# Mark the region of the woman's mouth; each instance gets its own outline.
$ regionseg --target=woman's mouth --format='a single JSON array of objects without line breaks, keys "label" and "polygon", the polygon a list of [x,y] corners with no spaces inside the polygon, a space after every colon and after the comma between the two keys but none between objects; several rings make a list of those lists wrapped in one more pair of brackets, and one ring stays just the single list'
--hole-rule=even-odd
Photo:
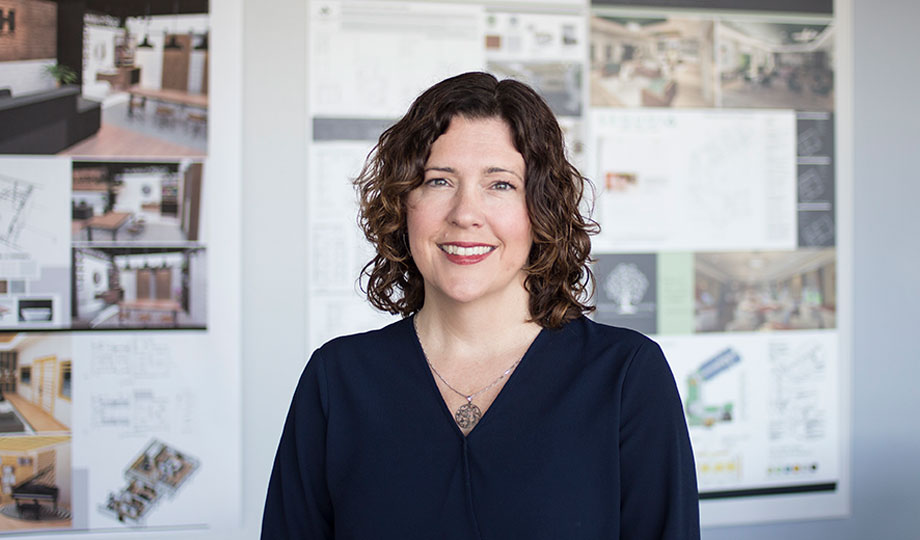
[{"label": "woman's mouth", "polygon": [[446,243],[437,245],[446,255],[448,260],[457,264],[475,264],[486,258],[497,247],[485,244],[463,243]]}]

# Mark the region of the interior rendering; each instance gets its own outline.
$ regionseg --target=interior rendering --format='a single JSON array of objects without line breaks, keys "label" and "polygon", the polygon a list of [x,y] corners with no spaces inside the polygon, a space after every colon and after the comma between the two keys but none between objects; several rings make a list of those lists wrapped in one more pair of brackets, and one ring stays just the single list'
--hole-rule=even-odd
[{"label": "interior rendering", "polygon": [[834,249],[813,249],[790,252],[753,252],[695,253],[695,323],[697,332],[737,332],[773,330],[822,329],[836,327],[836,255]]},{"label": "interior rendering", "polygon": [[117,156],[141,157],[164,156],[204,156],[207,152],[208,108],[208,47],[209,21],[207,0],[126,0],[112,3],[105,0],[7,0],[3,5],[15,15],[11,46],[0,48],[0,124],[12,127],[0,133],[0,154],[61,154],[86,157]]},{"label": "interior rendering", "polygon": [[185,162],[75,162],[73,168],[72,203],[72,238],[74,243],[171,243],[194,242],[201,240],[200,227],[201,219],[202,163]]},{"label": "interior rendering", "polygon": [[74,247],[73,252],[73,302],[72,327],[78,328],[204,328],[206,324],[206,252],[204,247],[196,246],[162,247],[97,247]]},{"label": "interior rendering", "polygon": [[28,530],[70,528],[72,524],[71,511],[71,474],[71,437],[67,435],[46,436],[0,437],[0,533]]},{"label": "interior rendering", "polygon": [[827,25],[787,24],[744,21],[724,21],[719,23],[718,38],[719,47],[718,62],[722,105],[728,107],[768,107],[826,111],[834,109],[833,84],[833,26]]},{"label": "interior rendering", "polygon": [[69,336],[60,334],[5,333],[0,335],[0,436],[26,435],[69,432],[71,428],[72,378],[71,341]]},{"label": "interior rendering", "polygon": [[713,63],[713,22],[689,19],[664,19],[591,17],[591,46],[590,53],[592,106],[654,107],[710,107],[714,105]]}]

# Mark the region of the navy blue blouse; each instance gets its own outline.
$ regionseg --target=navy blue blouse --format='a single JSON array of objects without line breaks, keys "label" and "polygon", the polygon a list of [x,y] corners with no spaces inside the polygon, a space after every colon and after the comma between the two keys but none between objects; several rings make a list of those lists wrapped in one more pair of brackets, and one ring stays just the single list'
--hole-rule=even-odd
[{"label": "navy blue blouse", "polygon": [[675,382],[658,345],[634,331],[602,325],[582,317],[557,330],[542,330],[476,427],[464,437],[444,402],[424,358],[410,318],[376,331],[335,339],[314,352],[298,384],[280,442],[269,485],[262,526],[262,539],[455,539],[459,540],[698,539],[700,532],[694,460]]}]

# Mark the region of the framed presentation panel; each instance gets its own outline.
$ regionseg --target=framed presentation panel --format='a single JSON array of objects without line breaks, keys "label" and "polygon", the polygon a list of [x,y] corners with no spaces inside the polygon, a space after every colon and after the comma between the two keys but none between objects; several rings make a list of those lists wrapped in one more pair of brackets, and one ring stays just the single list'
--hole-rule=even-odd
[{"label": "framed presentation panel", "polygon": [[7,0],[0,5],[0,167],[0,497],[0,536],[90,534],[105,532],[219,530],[237,524],[241,509],[240,354],[240,171],[227,156],[240,141],[238,104],[227,98],[237,91],[233,83],[213,88],[214,71],[232,81],[233,58],[218,49],[240,37],[228,39],[225,29],[233,7],[194,0],[170,2],[59,2],[48,0]]},{"label": "framed presentation panel", "polygon": [[593,240],[596,321],[639,330],[656,340],[665,351],[680,392],[695,452],[703,526],[844,516],[849,512],[849,425],[852,318],[851,233],[851,39],[849,2],[680,1],[495,3],[311,0],[308,5],[307,188],[306,215],[308,350],[334,337],[383,326],[394,318],[371,309],[359,290],[358,275],[372,255],[356,225],[357,204],[352,184],[382,131],[398,119],[421,90],[450,75],[479,69],[532,84],[550,104],[566,134],[571,158],[595,186],[594,216],[602,230]]}]

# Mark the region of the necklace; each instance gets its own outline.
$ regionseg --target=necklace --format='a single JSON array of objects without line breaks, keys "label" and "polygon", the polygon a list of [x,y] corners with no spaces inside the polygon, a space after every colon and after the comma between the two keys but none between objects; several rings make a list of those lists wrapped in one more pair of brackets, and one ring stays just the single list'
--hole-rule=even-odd
[{"label": "necklace", "polygon": [[[472,403],[475,397],[492,388],[510,374],[521,361],[522,357],[517,360],[496,379],[488,385],[475,392],[470,394],[466,394],[456,389],[446,381],[431,363],[423,347],[419,337],[419,344],[427,364],[434,374],[451,390],[457,394],[465,398],[467,402],[458,408],[454,414],[454,418],[458,426],[463,429],[472,429],[482,417],[482,413],[478,406]],[[413,316],[413,324],[417,337],[419,335],[417,319]]]}]

